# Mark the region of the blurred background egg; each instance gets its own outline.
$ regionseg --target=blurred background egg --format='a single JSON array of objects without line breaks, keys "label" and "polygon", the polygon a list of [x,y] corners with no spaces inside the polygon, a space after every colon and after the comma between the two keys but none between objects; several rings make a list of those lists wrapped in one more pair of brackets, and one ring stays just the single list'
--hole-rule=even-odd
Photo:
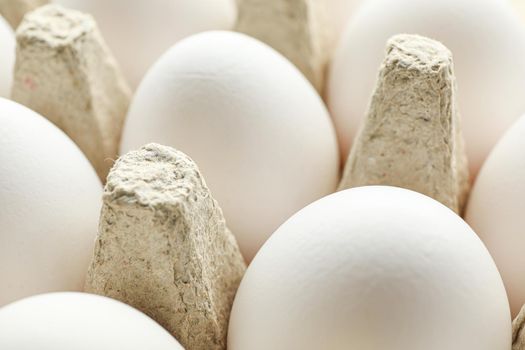
[{"label": "blurred background egg", "polygon": [[518,13],[525,22],[525,0],[507,0],[510,1]]},{"label": "blurred background egg", "polygon": [[46,119],[27,108],[14,102],[0,98],[0,198],[2,204],[0,214],[0,305],[37,293],[66,290],[82,290],[96,235],[102,190],[101,184],[93,168],[75,144],[61,131]]},{"label": "blurred background egg", "polygon": [[525,302],[525,255],[523,250],[525,246],[525,116],[522,116],[502,138],[493,150],[484,164],[472,190],[466,212],[466,220],[481,238],[492,255],[499,269],[506,287],[513,315],[516,316]]},{"label": "blurred background egg", "polygon": [[344,349],[391,350],[421,349],[436,350],[450,349],[507,350],[511,348],[511,323],[508,303],[501,277],[490,255],[478,237],[462,219],[437,201],[415,192],[395,187],[369,186],[342,191],[322,198],[298,212],[282,225],[263,246],[249,266],[236,295],[230,319],[228,342],[228,350]]},{"label": "blurred background egg", "polygon": [[335,190],[338,179],[339,158],[335,133],[328,112],[313,87],[292,64],[270,47],[243,34],[221,31],[215,31],[195,35],[182,41],[170,49],[149,71],[139,87],[130,107],[123,133],[121,154],[147,143],[155,142],[172,146],[188,154],[199,166],[211,190],[224,212],[228,226],[236,236],[244,257],[249,261],[274,230],[292,214],[309,203]]},{"label": "blurred background egg", "polygon": [[179,40],[191,34],[212,29],[231,29],[235,22],[237,10],[235,0],[141,0],[137,1],[121,0],[54,0],[54,2],[70,8],[75,9],[92,14],[97,22],[103,35],[132,86],[137,86],[146,71],[164,51]]},{"label": "blurred background egg", "polygon": [[328,22],[330,31],[328,39],[330,40],[328,47],[332,48],[336,47],[341,35],[344,31],[344,29],[348,21],[362,2],[367,0],[315,0],[318,1],[322,1],[326,10],[326,19]]},{"label": "blurred background egg", "polygon": [[0,97],[10,97],[15,59],[15,51],[16,43],[14,33],[9,25],[1,15],[0,18]]},{"label": "blurred background egg", "polygon": [[48,350],[114,350],[118,349],[137,350],[151,349],[160,350],[183,350],[182,346],[165,330],[146,315],[121,302],[101,296],[81,293],[49,293],[35,296],[21,300],[0,308],[0,349],[27,350],[31,349]]},{"label": "blurred background egg", "polygon": [[351,142],[365,114],[376,79],[387,39],[393,35],[400,33],[419,34],[441,41],[453,52],[458,85],[459,107],[462,117],[462,125],[472,175],[476,174],[484,159],[502,134],[525,110],[525,99],[522,94],[525,89],[525,27],[507,0],[366,0],[349,22],[333,61],[327,88],[327,101],[336,126],[344,159],[348,153]]}]

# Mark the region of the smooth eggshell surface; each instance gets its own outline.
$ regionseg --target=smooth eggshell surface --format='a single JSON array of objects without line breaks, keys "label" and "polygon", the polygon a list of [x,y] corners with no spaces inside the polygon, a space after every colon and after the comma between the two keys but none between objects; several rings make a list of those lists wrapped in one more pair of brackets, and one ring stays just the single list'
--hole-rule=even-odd
[{"label": "smooth eggshell surface", "polygon": [[248,268],[237,293],[230,319],[228,350],[340,349],[395,350],[458,350],[462,349],[491,350],[509,350],[511,345],[511,323],[508,303],[501,278],[491,257],[479,238],[462,219],[437,201],[415,192],[395,187],[370,186],[350,189],[327,196],[301,210],[282,225],[261,249]]},{"label": "smooth eggshell surface", "polygon": [[237,10],[235,0],[150,0],[146,1],[112,0],[54,0],[54,2],[70,8],[75,9],[92,14],[97,22],[103,35],[132,86],[137,86],[149,67],[172,45],[184,37],[202,31],[214,29],[231,29],[235,22]]},{"label": "smooth eggshell surface", "polygon": [[525,116],[522,116],[502,138],[491,153],[481,170],[471,193],[466,213],[466,219],[487,246],[495,261],[503,278],[507,291],[511,307],[512,314],[516,316],[525,302]]},{"label": "smooth eggshell surface", "polygon": [[237,238],[244,257],[249,261],[274,230],[292,214],[311,202],[333,191],[338,181],[339,159],[335,134],[329,115],[316,91],[294,66],[274,50],[259,41],[239,33],[217,31],[194,35],[174,46],[152,67],[141,84],[131,104],[123,134],[121,153],[138,148],[144,144],[154,142],[174,147],[189,155],[198,165],[212,192],[224,212],[227,224]]},{"label": "smooth eggshell surface", "polygon": [[376,80],[379,67],[385,53],[385,45],[388,38],[399,33],[417,34],[441,41],[453,52],[458,86],[458,99],[462,120],[462,126],[472,175],[476,174],[491,149],[504,132],[525,110],[525,100],[522,93],[525,89],[525,28],[507,0],[366,0],[351,19],[333,60],[327,90],[327,101],[333,116],[345,160],[353,137],[365,115]]},{"label": "smooth eggshell surface", "polygon": [[510,1],[515,9],[523,20],[525,21],[525,0],[507,0]]},{"label": "smooth eggshell surface", "polygon": [[15,59],[15,51],[16,43],[14,33],[9,25],[1,15],[0,17],[0,97],[9,97],[11,92]]},{"label": "smooth eggshell surface", "polygon": [[23,350],[37,349],[42,350],[114,350],[118,349],[135,350],[153,349],[158,350],[183,350],[176,340],[165,330],[146,315],[121,302],[101,296],[81,293],[52,293],[35,296],[12,303],[0,309],[0,349]]},{"label": "smooth eggshell surface", "polygon": [[82,290],[85,277],[92,253],[96,234],[102,193],[101,184],[89,162],[74,143],[60,130],[40,115],[17,103],[0,98],[0,199],[2,203],[0,213],[0,305],[37,293],[66,290]]},{"label": "smooth eggshell surface", "polygon": [[362,2],[367,0],[322,0],[325,6],[327,18],[330,30],[329,37],[330,42],[328,46],[332,48],[336,47],[341,36],[348,21]]}]

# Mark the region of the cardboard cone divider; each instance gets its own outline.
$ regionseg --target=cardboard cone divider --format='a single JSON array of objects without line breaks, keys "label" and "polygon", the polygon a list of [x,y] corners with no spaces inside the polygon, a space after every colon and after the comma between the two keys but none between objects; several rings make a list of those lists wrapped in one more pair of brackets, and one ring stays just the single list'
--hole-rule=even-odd
[{"label": "cardboard cone divider", "polygon": [[323,90],[326,66],[329,59],[329,53],[333,51],[331,40],[331,28],[325,1],[312,0],[238,0],[238,19],[235,27],[236,31],[244,33],[260,40],[275,49],[292,62],[305,76],[319,92]]},{"label": "cardboard cone divider", "polygon": [[512,350],[525,350],[525,329],[524,331],[525,325],[525,304],[521,310],[517,317],[513,320],[512,327]]},{"label": "cardboard cone divider", "polygon": [[87,276],[86,291],[110,297],[124,302],[144,312],[166,328],[187,350],[200,349],[226,349],[226,338],[229,316],[235,294],[246,267],[233,234],[228,230],[221,210],[211,194],[195,163],[184,154],[172,148],[155,144],[148,144],[140,149],[121,156],[109,173],[103,196],[103,204],[93,258]]},{"label": "cardboard cone divider", "polygon": [[439,42],[417,35],[400,34],[393,37],[387,42],[386,55],[380,70],[375,90],[371,99],[367,115],[354,143],[346,163],[339,189],[343,189],[367,185],[387,185],[401,187],[419,192],[437,200],[461,215],[467,197],[469,188],[468,167],[460,125],[460,117],[456,103],[456,83],[451,52]]},{"label": "cardboard cone divider", "polygon": [[89,15],[57,5],[47,5],[38,8],[25,16],[16,33],[17,45],[12,99],[28,107],[44,116],[65,132],[79,147],[90,161],[103,183],[107,174],[118,154],[118,150],[123,124],[131,98],[131,91],[120,70],[117,63],[104,41],[93,18]]},{"label": "cardboard cone divider", "polygon": [[8,22],[15,31],[22,20],[25,14],[41,6],[48,4],[51,0],[0,0],[0,13]]}]

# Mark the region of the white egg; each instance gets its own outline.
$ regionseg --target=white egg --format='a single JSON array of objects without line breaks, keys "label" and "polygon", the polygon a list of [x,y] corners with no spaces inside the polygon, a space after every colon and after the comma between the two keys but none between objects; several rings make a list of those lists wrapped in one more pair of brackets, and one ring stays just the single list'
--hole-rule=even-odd
[{"label": "white egg", "polygon": [[336,47],[341,35],[342,35],[345,27],[348,21],[354,13],[354,12],[364,0],[322,0],[325,4],[327,19],[330,31],[329,36],[330,44],[329,42],[329,47]]},{"label": "white egg", "polygon": [[2,204],[0,212],[0,305],[37,293],[66,290],[82,290],[96,235],[102,190],[99,179],[88,161],[75,144],[61,131],[46,119],[27,108],[14,102],[0,98],[0,200]]},{"label": "white egg", "polygon": [[13,72],[15,60],[15,51],[16,43],[14,33],[9,25],[1,15],[0,17],[0,97],[8,97],[10,96],[13,77]]},{"label": "white egg", "polygon": [[503,278],[507,291],[511,307],[512,314],[516,315],[525,302],[525,142],[525,116],[522,116],[502,138],[493,150],[484,164],[472,190],[466,212],[466,219],[486,245],[493,257]]},{"label": "white egg", "polygon": [[293,65],[274,50],[259,41],[239,33],[215,31],[198,34],[184,40],[173,47],[152,67],[139,87],[131,104],[124,129],[121,152],[127,152],[151,141],[175,147],[192,157],[202,171],[208,185],[224,212],[227,224],[236,236],[245,259],[250,260],[271,233],[292,214],[307,204],[335,190],[338,179],[339,159],[335,134],[327,111],[316,91]]},{"label": "white egg", "polygon": [[350,22],[335,56],[331,69],[327,94],[328,104],[333,116],[345,159],[353,137],[365,115],[377,76],[378,69],[384,56],[385,44],[388,38],[399,33],[419,34],[438,40],[447,46],[453,52],[458,85],[459,107],[462,118],[462,125],[472,175],[476,174],[484,159],[502,134],[525,110],[525,100],[522,93],[525,89],[525,29],[507,0],[369,0],[363,3]]},{"label": "white egg", "polygon": [[160,55],[176,42],[189,35],[206,30],[217,29],[231,29],[235,22],[237,10],[235,0],[150,0],[146,1],[112,0],[54,0],[54,2],[65,6],[92,14],[97,22],[103,35],[132,86],[137,86],[145,73]]},{"label": "white egg", "polygon": [[182,346],[164,329],[143,313],[121,302],[105,297],[82,293],[65,292],[38,295],[12,303],[0,309],[0,349],[23,350],[35,349],[44,350],[114,350],[118,349],[135,350],[153,349],[158,350],[183,350]]},{"label": "white egg", "polygon": [[510,1],[513,6],[520,16],[522,20],[525,20],[525,0],[507,0]]},{"label": "white egg", "polygon": [[228,350],[342,349],[393,350],[462,350],[466,349],[489,350],[508,350],[511,346],[511,325],[508,303],[501,278],[491,257],[478,237],[462,219],[437,201],[415,192],[395,187],[370,186],[356,188],[332,194],[304,208],[284,223],[264,245],[249,266],[236,295],[230,319],[228,342]]}]

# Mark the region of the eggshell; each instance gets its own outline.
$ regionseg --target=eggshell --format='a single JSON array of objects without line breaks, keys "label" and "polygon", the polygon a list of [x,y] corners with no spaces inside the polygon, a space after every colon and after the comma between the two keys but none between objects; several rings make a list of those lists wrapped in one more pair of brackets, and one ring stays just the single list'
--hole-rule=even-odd
[{"label": "eggshell", "polygon": [[[323,0],[325,4],[330,32],[329,37],[330,43],[330,47],[335,48],[345,28],[348,21],[364,0]],[[313,0],[318,1],[320,0]]]},{"label": "eggshell", "polygon": [[522,20],[525,20],[525,0],[507,0],[511,2],[513,6],[520,16]]},{"label": "eggshell", "polygon": [[81,350],[112,350],[116,349],[139,350],[149,349],[164,350],[183,350],[176,340],[159,325],[141,312],[115,300],[90,294],[65,292],[38,295],[12,303],[0,309],[0,348],[16,350],[34,349],[45,350],[68,350],[72,349]]},{"label": "eggshell", "polygon": [[525,100],[522,93],[525,89],[525,29],[508,1],[496,0],[369,0],[364,2],[350,22],[335,56],[329,77],[327,97],[328,104],[333,116],[345,159],[352,140],[365,114],[384,52],[384,46],[388,38],[399,33],[420,34],[440,41],[452,51],[457,75],[459,104],[471,172],[474,176],[488,153],[503,133],[525,110]]},{"label": "eggshell", "polygon": [[248,268],[236,296],[230,320],[228,350],[280,349],[342,349],[392,350],[420,349],[441,350],[446,349],[509,350],[511,345],[511,320],[504,287],[495,265],[485,247],[468,225],[450,210],[436,201],[418,193],[394,187],[370,186],[341,191],[317,201],[298,212],[282,225],[261,249]]},{"label": "eggshell", "polygon": [[95,18],[105,39],[120,64],[133,87],[137,86],[147,70],[165,50],[181,39],[191,34],[212,29],[232,29],[236,16],[236,9],[235,0],[156,0],[140,1],[118,0],[53,0],[57,3],[92,14]]},{"label": "eggshell", "polygon": [[525,116],[522,116],[502,138],[491,153],[481,170],[471,193],[466,213],[466,220],[485,243],[496,263],[503,278],[510,302],[512,314],[516,315],[525,302]]},{"label": "eggshell", "polygon": [[10,96],[13,77],[13,72],[15,60],[15,51],[16,43],[13,31],[9,25],[1,15],[0,17],[0,97],[8,97]]},{"label": "eggshell", "polygon": [[223,209],[228,226],[236,236],[244,257],[249,260],[274,230],[292,214],[307,204],[335,190],[338,178],[338,157],[335,133],[326,109],[315,90],[294,66],[274,50],[259,41],[239,33],[217,31],[198,34],[182,41],[170,49],[149,71],[136,93],[127,117],[121,145],[121,154],[147,143],[156,142],[174,147],[189,155],[199,166],[213,195]]},{"label": "eggshell", "polygon": [[0,213],[0,305],[37,293],[65,290],[82,290],[96,235],[102,187],[93,168],[74,143],[61,131],[43,117],[17,103],[0,98],[0,199],[2,203]]}]

